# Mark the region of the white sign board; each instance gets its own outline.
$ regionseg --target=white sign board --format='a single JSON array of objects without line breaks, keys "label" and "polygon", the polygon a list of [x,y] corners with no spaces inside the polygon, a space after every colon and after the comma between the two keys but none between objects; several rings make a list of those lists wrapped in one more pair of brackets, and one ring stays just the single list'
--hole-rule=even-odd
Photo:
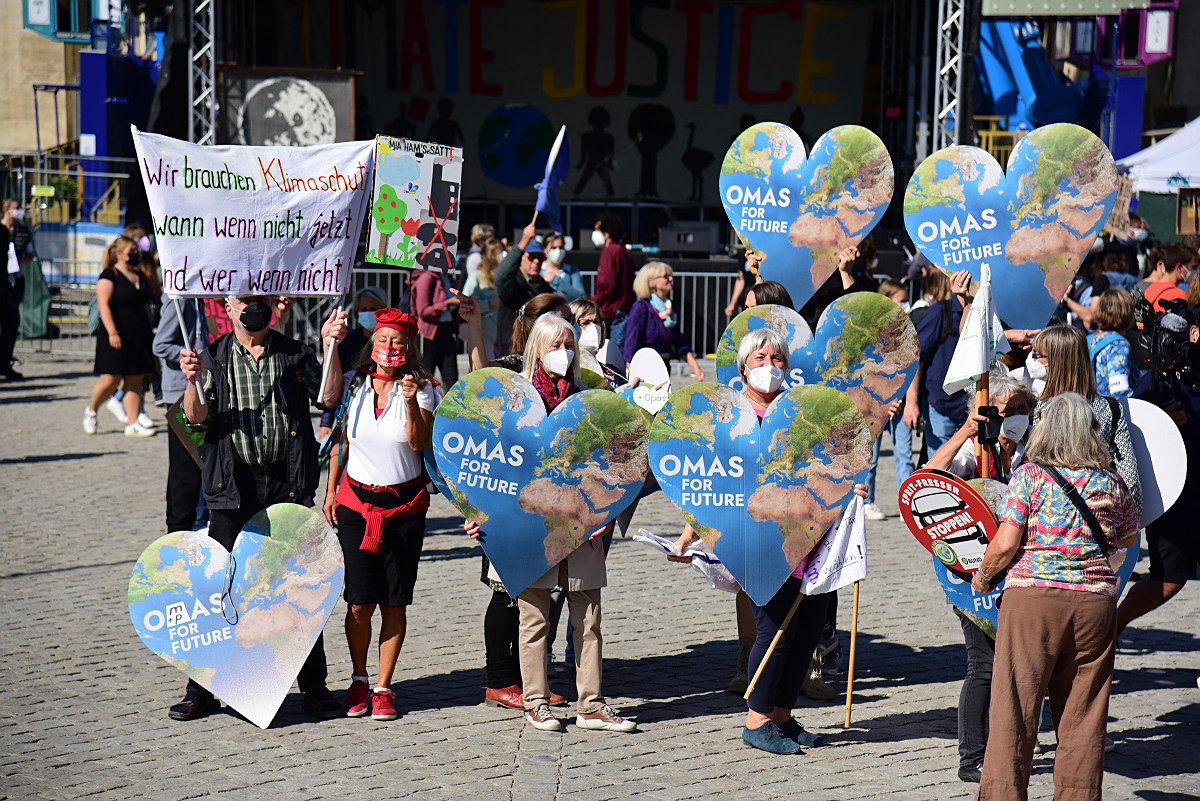
[{"label": "white sign board", "polygon": [[307,147],[203,146],[140,131],[132,130],[138,162],[150,206],[155,237],[162,265],[164,291],[174,296],[207,297],[252,294],[277,294],[293,296],[328,296],[340,294],[348,284],[367,206],[373,167],[374,141],[360,141]]}]

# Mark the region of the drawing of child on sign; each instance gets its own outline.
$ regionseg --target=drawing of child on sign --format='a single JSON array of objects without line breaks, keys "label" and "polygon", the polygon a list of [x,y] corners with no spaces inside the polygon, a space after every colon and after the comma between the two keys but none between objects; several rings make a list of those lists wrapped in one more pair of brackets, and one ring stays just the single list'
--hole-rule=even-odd
[{"label": "drawing of child on sign", "polygon": [[376,141],[375,184],[367,261],[413,269],[420,268],[442,270],[454,264],[457,249],[462,152],[451,146],[378,136]]}]

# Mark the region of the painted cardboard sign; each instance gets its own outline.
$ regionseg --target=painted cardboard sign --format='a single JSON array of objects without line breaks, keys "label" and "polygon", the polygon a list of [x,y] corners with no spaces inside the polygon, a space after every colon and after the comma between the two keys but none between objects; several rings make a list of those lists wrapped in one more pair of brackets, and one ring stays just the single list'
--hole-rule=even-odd
[{"label": "painted cardboard sign", "polygon": [[855,125],[839,125],[818,138],[809,157],[798,133],[783,123],[763,122],[744,130],[730,146],[722,162],[719,182],[722,203],[731,224],[748,245],[764,254],[761,277],[784,284],[798,308],[804,304],[837,268],[836,253],[865,239],[891,203],[894,186],[894,174],[890,156],[882,141],[868,129]]}]

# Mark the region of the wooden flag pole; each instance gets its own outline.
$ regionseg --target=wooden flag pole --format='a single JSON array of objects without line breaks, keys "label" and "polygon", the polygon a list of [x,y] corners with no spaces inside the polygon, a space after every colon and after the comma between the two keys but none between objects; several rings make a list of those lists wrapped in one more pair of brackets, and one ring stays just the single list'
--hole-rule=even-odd
[{"label": "wooden flag pole", "polygon": [[859,603],[860,581],[854,582],[853,594],[848,671],[844,728],[849,728],[851,724],[853,688],[855,669]]},{"label": "wooden flag pole", "polygon": [[743,697],[748,701],[759,680],[761,675],[778,644],[784,632],[788,627],[793,617],[805,595],[800,593],[791,606],[780,628],[775,634],[749,684]]},{"label": "wooden flag pole", "polygon": [[[975,447],[979,476],[983,478],[990,477],[990,463],[991,451],[980,442],[979,434],[977,431]],[[977,408],[989,405],[989,374],[985,372],[979,378],[976,388],[976,400]]]}]

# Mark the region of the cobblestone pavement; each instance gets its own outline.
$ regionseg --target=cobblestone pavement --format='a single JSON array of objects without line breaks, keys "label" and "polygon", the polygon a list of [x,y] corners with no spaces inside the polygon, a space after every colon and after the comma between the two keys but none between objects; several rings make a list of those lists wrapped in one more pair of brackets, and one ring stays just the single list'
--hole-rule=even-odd
[{"label": "cobblestone pavement", "polygon": [[[797,757],[772,757],[740,743],[742,702],[724,690],[736,652],[732,597],[709,589],[696,574],[627,539],[614,542],[605,594],[605,688],[613,704],[640,722],[641,734],[541,733],[523,727],[517,714],[482,706],[481,620],[487,594],[478,581],[479,557],[445,500],[435,498],[408,635],[394,684],[402,718],[386,724],[364,719],[315,722],[302,711],[297,693],[288,696],[272,728],[264,731],[229,713],[186,724],[167,720],[166,708],[181,696],[183,677],[143,647],[129,623],[124,596],[132,564],[146,544],[162,534],[166,433],[147,440],[127,440],[107,412],[100,411],[100,434],[87,438],[80,429],[81,412],[91,384],[90,362],[41,360],[23,364],[28,381],[0,384],[0,592],[0,796],[16,799],[280,799],[416,797],[422,799],[607,799],[643,796],[667,801],[737,793],[744,798],[865,799],[967,799],[974,789],[956,779],[956,704],[965,660],[960,631],[923,555],[895,516],[893,475],[886,454],[878,492],[890,520],[870,525],[871,574],[862,587],[854,726],[842,730],[842,702],[802,702],[797,716],[808,727],[831,735],[832,744]],[[1129,633],[1118,653],[1109,729],[1117,749],[1107,757],[1106,798],[1181,801],[1200,792],[1200,660],[1196,636],[1200,591],[1191,588]],[[340,695],[349,675],[340,602],[325,631],[332,686]],[[641,503],[633,525],[672,535],[681,522],[660,494]],[[1031,797],[1052,797],[1052,751],[1037,755]],[[849,592],[843,590],[839,625],[849,628]]]}]

